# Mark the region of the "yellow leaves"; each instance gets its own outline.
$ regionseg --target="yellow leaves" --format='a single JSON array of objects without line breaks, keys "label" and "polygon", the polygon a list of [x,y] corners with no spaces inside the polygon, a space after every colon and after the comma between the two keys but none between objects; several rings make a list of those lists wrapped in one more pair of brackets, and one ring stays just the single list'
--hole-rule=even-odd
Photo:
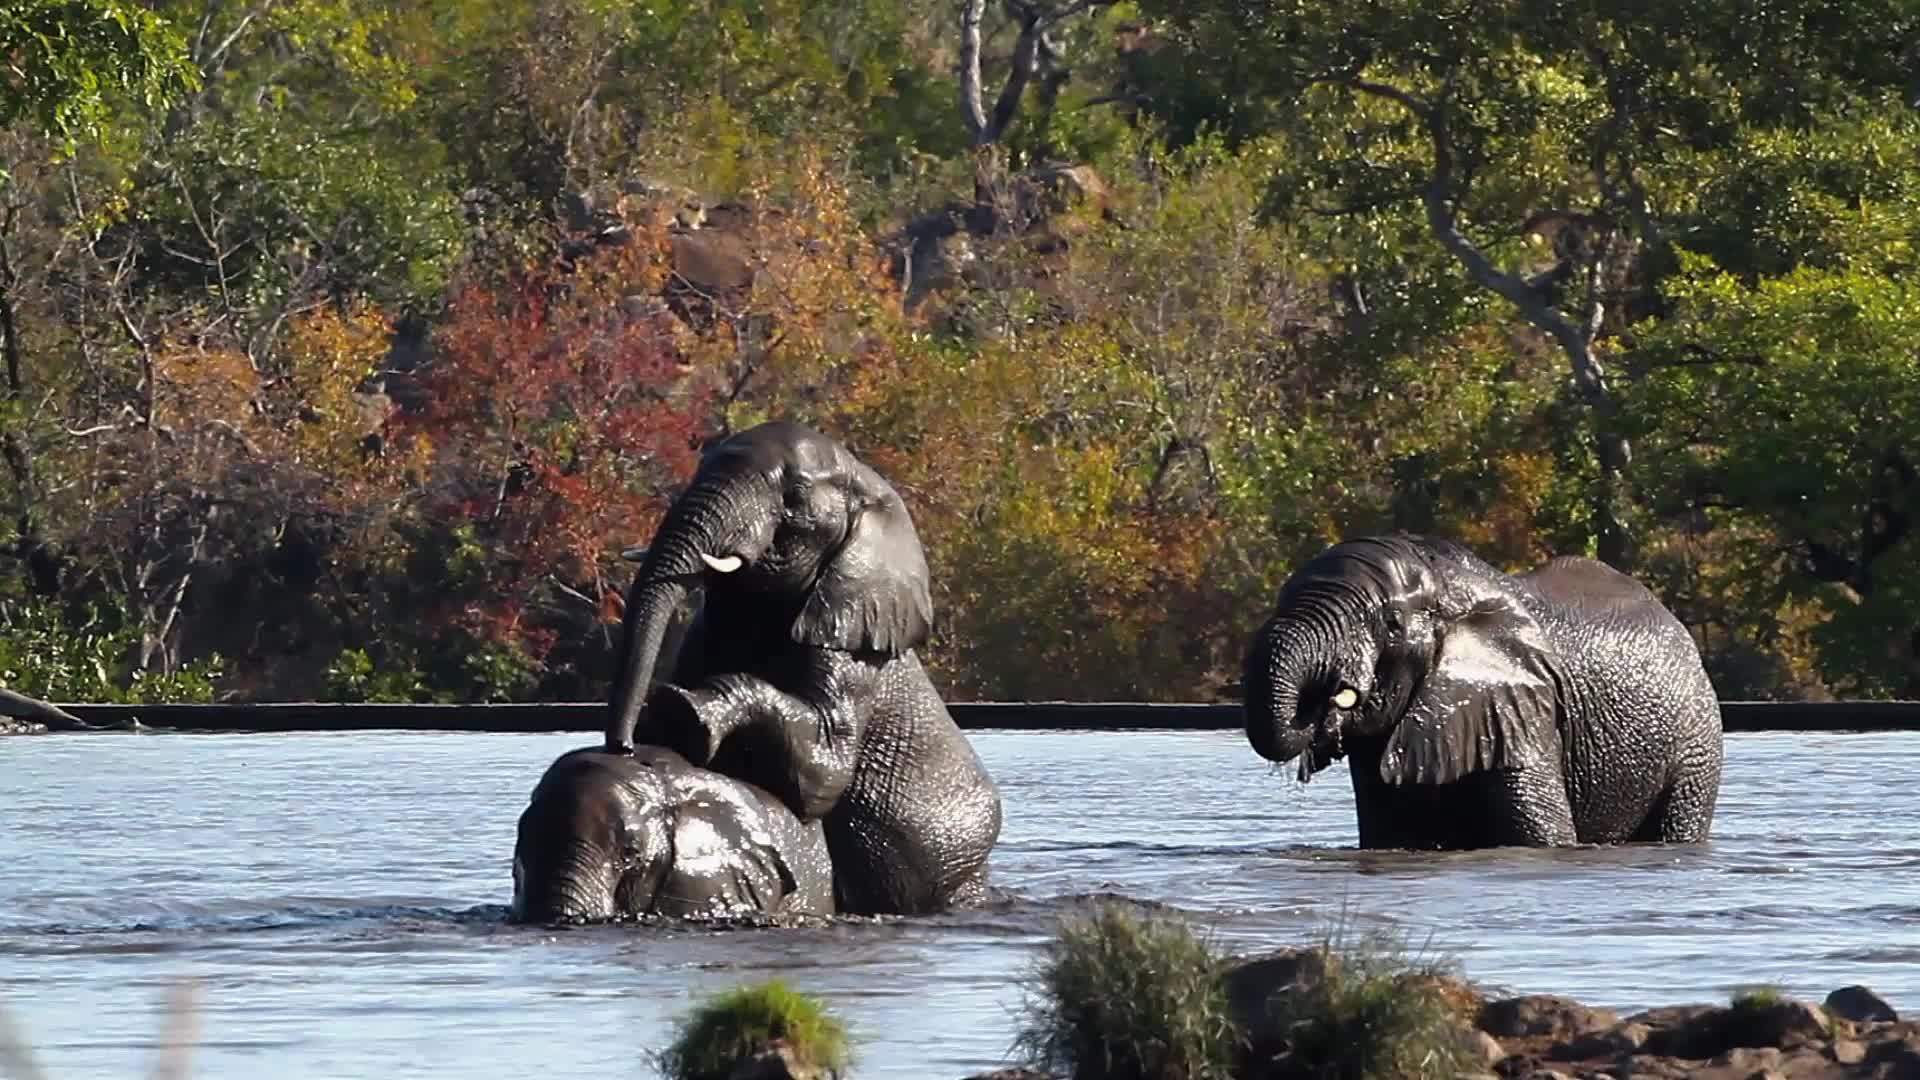
[{"label": "yellow leaves", "polygon": [[1543,547],[1535,518],[1550,493],[1555,477],[1553,456],[1542,451],[1515,451],[1498,456],[1490,465],[1493,476],[1489,503],[1472,516],[1464,516],[1455,524],[1461,538],[1492,562],[1517,570],[1536,565],[1555,554]]},{"label": "yellow leaves", "polygon": [[164,429],[181,430],[211,419],[244,431],[257,428],[254,404],[261,388],[261,378],[246,355],[233,350],[205,350],[185,345],[158,348],[153,358],[154,398],[154,423]]},{"label": "yellow leaves", "polygon": [[287,372],[277,387],[279,422],[294,460],[339,478],[357,471],[363,458],[362,440],[380,431],[393,407],[384,393],[360,391],[367,376],[378,369],[388,349],[389,325],[382,313],[362,303],[342,313],[328,306],[294,321],[285,346]]}]

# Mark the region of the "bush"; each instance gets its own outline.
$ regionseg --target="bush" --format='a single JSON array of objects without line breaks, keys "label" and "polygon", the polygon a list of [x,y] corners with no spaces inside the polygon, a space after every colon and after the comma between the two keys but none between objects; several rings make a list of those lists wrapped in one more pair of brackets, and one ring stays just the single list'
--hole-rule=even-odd
[{"label": "bush", "polygon": [[851,1062],[850,1042],[845,1026],[814,997],[794,990],[777,980],[750,987],[741,987],[713,996],[677,1021],[674,1041],[656,1057],[659,1070],[669,1080],[726,1080],[738,1064],[770,1048],[776,1042],[784,1043],[798,1065],[840,1074]]},{"label": "bush", "polygon": [[1041,988],[1029,996],[1014,1050],[1042,1069],[1064,1069],[1080,1080],[1130,1080],[1136,1078],[1199,1080],[1228,1077],[1242,1041],[1232,1019],[1222,978],[1230,965],[1182,920],[1138,914],[1119,904],[1103,904],[1084,915],[1064,920],[1057,937],[1045,950],[1033,974]]},{"label": "bush", "polygon": [[1334,930],[1320,946],[1323,974],[1269,1000],[1270,1028],[1287,1034],[1288,1049],[1274,1075],[1371,1080],[1454,1076],[1475,1066],[1464,1038],[1472,1002],[1447,961],[1411,954],[1400,937],[1380,930],[1351,939],[1344,925]]}]

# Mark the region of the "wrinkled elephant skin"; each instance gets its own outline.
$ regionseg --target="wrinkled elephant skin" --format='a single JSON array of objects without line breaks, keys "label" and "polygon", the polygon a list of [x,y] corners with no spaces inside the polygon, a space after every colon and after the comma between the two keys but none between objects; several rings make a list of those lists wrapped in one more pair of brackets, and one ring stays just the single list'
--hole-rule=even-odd
[{"label": "wrinkled elephant skin", "polygon": [[[708,450],[687,490],[676,500],[643,556],[627,598],[619,672],[612,690],[606,747],[620,753],[638,740],[674,748],[693,762],[766,788],[802,818],[824,820],[840,909],[856,913],[922,913],[977,900],[985,894],[987,860],[1002,825],[998,789],[953,720],[915,653],[933,628],[926,557],[905,506],[890,484],[833,439],[802,425],[773,421],[731,436]],[[703,599],[669,682],[652,685],[668,620],[695,588]]]},{"label": "wrinkled elephant skin", "polygon": [[1643,585],[1597,561],[1560,557],[1522,576],[1503,574],[1455,543],[1398,534],[1349,540],[1323,552],[1291,576],[1247,654],[1244,709],[1247,736],[1257,753],[1275,762],[1296,762],[1303,781],[1338,758],[1347,758],[1355,792],[1360,844],[1366,848],[1433,848],[1704,840],[1711,830],[1722,767],[1722,726],[1717,700],[1691,635]]},{"label": "wrinkled elephant skin", "polygon": [[752,915],[829,915],[833,913],[831,868],[821,824],[800,821],[770,793],[689,764],[678,753],[646,745],[627,754],[609,754],[597,747],[568,752],[554,762],[540,780],[520,818],[514,856],[513,918],[526,922],[584,921],[645,914],[700,919]]}]

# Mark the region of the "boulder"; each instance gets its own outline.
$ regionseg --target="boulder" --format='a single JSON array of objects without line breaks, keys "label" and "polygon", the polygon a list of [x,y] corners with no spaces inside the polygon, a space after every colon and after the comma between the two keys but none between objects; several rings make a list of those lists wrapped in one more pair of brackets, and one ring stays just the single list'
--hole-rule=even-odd
[{"label": "boulder", "polygon": [[1277,1001],[1298,990],[1316,985],[1326,977],[1328,955],[1320,949],[1285,949],[1274,953],[1242,962],[1230,970],[1224,980],[1229,1010],[1235,1022],[1248,1036],[1250,1053],[1256,1060],[1268,1057],[1283,1050],[1287,1043],[1287,1032],[1276,1025]]},{"label": "boulder", "polygon": [[1825,998],[1825,1009],[1832,1015],[1857,1023],[1880,1022],[1897,1022],[1899,1017],[1895,1009],[1869,988],[1859,985],[1851,985],[1835,990]]},{"label": "boulder", "polygon": [[1569,998],[1552,995],[1527,995],[1488,1002],[1479,1012],[1478,1026],[1492,1035],[1502,1038],[1525,1038],[1548,1037],[1563,1042],[1614,1026],[1620,1021],[1617,1015],[1608,1010],[1588,1007]]}]

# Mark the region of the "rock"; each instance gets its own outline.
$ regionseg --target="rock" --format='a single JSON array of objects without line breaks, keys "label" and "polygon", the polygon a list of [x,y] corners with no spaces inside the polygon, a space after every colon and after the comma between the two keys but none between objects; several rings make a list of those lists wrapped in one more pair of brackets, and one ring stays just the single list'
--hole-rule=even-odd
[{"label": "rock", "polygon": [[1683,1080],[1688,1074],[1688,1068],[1672,1059],[1644,1054],[1633,1054],[1626,1058],[1620,1067],[1619,1074],[1631,1080]]},{"label": "rock", "polygon": [[1787,1048],[1828,1037],[1832,1030],[1831,1020],[1822,1008],[1796,999],[1782,999],[1762,1004],[1742,1004],[1724,1011],[1723,1045],[1727,1047],[1774,1047]]},{"label": "rock", "polygon": [[741,1060],[729,1075],[729,1080],[829,1080],[837,1075],[834,1071],[805,1064],[799,1061],[788,1044],[781,1040],[777,1040],[758,1054]]},{"label": "rock", "polygon": [[1318,984],[1325,977],[1327,957],[1320,949],[1286,949],[1240,963],[1226,974],[1224,981],[1229,1011],[1240,1028],[1247,1033],[1250,1053],[1257,1058],[1268,1057],[1285,1049],[1287,1033],[1275,1025],[1275,998]]},{"label": "rock", "polygon": [[1609,1010],[1591,1008],[1569,998],[1550,995],[1529,995],[1489,1002],[1479,1012],[1478,1027],[1502,1039],[1547,1036],[1564,1041],[1615,1025],[1620,1019]]},{"label": "rock", "polygon": [[1651,1028],[1643,1023],[1627,1021],[1602,1030],[1579,1036],[1556,1047],[1551,1056],[1557,1059],[1578,1061],[1601,1057],[1615,1057],[1636,1052],[1645,1046],[1651,1034]]},{"label": "rock", "polygon": [[1479,1029],[1468,1029],[1464,1037],[1466,1041],[1468,1052],[1476,1059],[1489,1066],[1497,1065],[1507,1057],[1507,1052],[1493,1036]]},{"label": "rock", "polygon": [[1748,1048],[1742,1047],[1729,1050],[1713,1059],[1711,1065],[1728,1067],[1744,1073],[1775,1069],[1780,1063],[1784,1054],[1777,1048],[1773,1047]]},{"label": "rock", "polygon": [[1825,1008],[1830,1014],[1855,1022],[1897,1022],[1900,1017],[1891,1005],[1867,987],[1858,985],[1851,985],[1834,991],[1825,998]]},{"label": "rock", "polygon": [[1645,1045],[1645,1051],[1655,1055],[1706,1059],[1721,1053],[1730,1046],[1725,1037],[1725,1020],[1728,1010],[1723,1007],[1708,1005],[1662,1007],[1629,1017],[1629,1021],[1646,1025],[1651,1031]]},{"label": "rock", "polygon": [[1840,1038],[1834,1041],[1831,1048],[1832,1056],[1837,1063],[1848,1065],[1858,1064],[1865,1060],[1867,1050],[1866,1045],[1855,1039]]},{"label": "rock", "polygon": [[1876,1043],[1868,1050],[1867,1061],[1880,1068],[1886,1076],[1905,1077],[1920,1076],[1920,1034],[1907,1033],[1897,1039],[1890,1038]]}]

